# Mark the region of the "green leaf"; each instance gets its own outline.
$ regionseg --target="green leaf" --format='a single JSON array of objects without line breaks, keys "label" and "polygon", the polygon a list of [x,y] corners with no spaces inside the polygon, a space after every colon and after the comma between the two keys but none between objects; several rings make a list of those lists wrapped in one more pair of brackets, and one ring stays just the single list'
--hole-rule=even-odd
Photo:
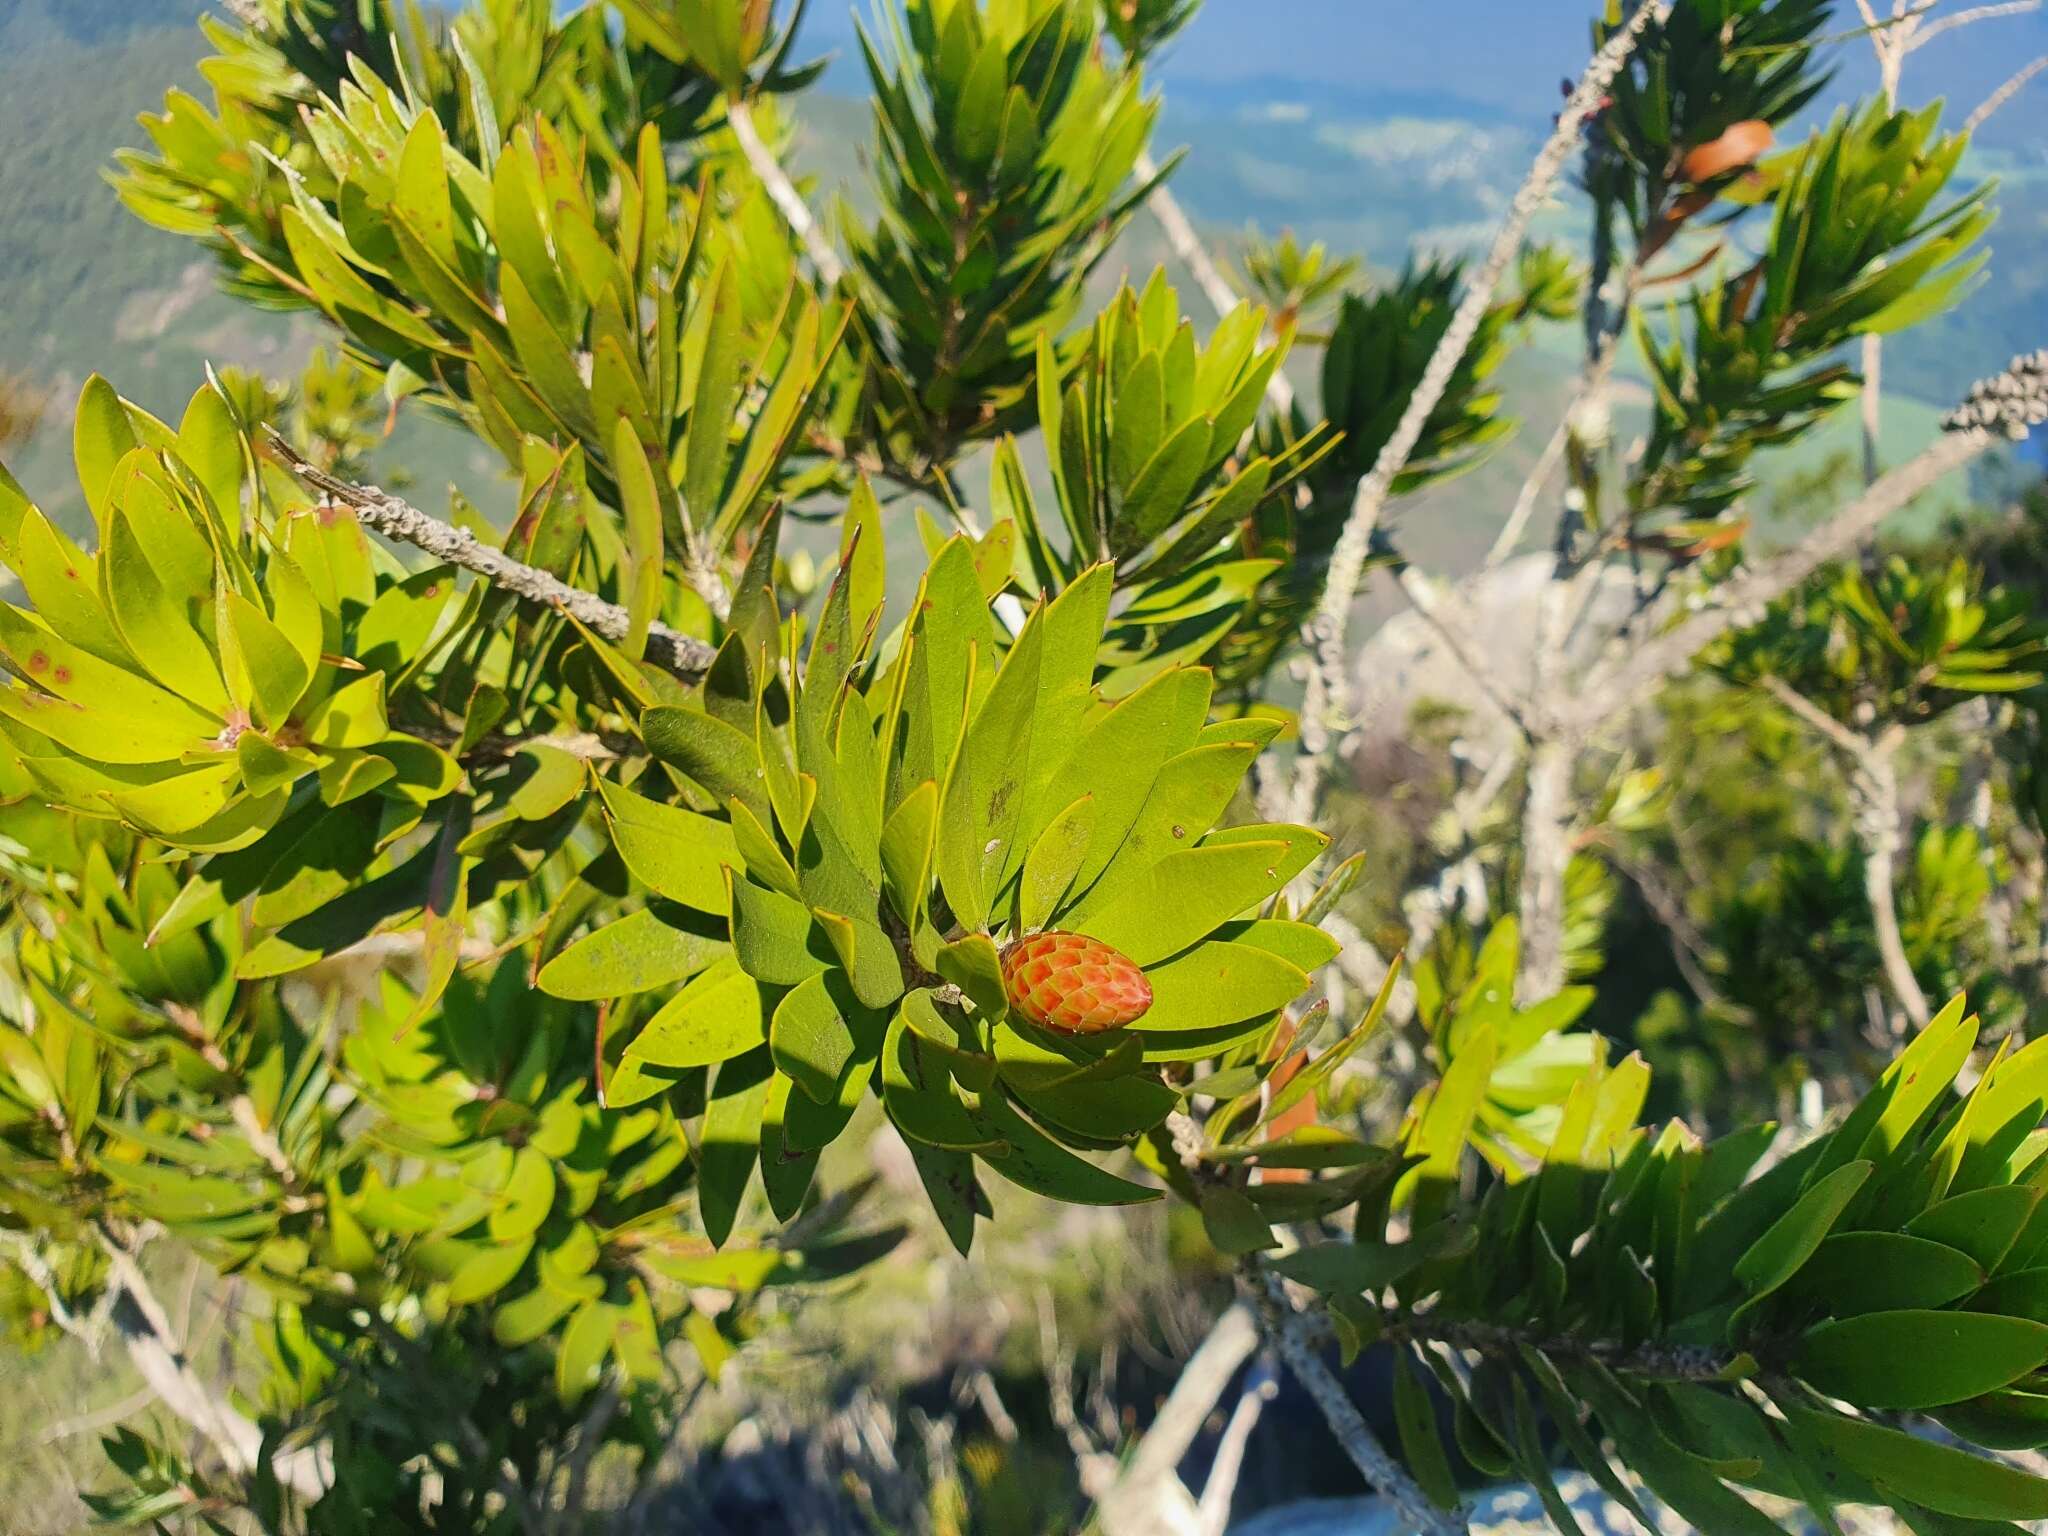
[{"label": "green leaf", "polygon": [[1872,1165],[1862,1161],[1846,1164],[1804,1191],[1792,1207],[1758,1238],[1734,1265],[1734,1275],[1753,1299],[1770,1294],[1793,1277],[1821,1244],[1841,1214],[1872,1173]]},{"label": "green leaf", "polygon": [[2043,1194],[2039,1188],[2020,1185],[1999,1185],[1940,1200],[1905,1224],[1904,1233],[1942,1244],[1968,1255],[1987,1271],[1995,1270],[2028,1222]]},{"label": "green leaf", "polygon": [[1854,1470],[1901,1499],[1962,1519],[1994,1521],[2048,1519],[2048,1481],[1996,1460],[1873,1423],[1792,1405],[1786,1407],[1787,1416]]},{"label": "green leaf", "polygon": [[1232,1255],[1247,1254],[1273,1248],[1278,1242],[1269,1223],[1260,1215],[1258,1209],[1242,1191],[1229,1185],[1206,1184],[1199,1187],[1199,1207],[1206,1233],[1219,1252]]},{"label": "green leaf", "polygon": [[[599,1301],[586,1301],[575,1313],[563,1333],[557,1352],[555,1382],[558,1397],[566,1404],[575,1404],[598,1382],[617,1322],[617,1310]],[[430,119],[432,115],[423,113],[421,117]]]},{"label": "green leaf", "polygon": [[768,1039],[758,983],[730,955],[713,963],[666,1003],[650,1018],[626,1049],[628,1058],[667,1068],[681,1068],[719,1064],[758,1047]]},{"label": "green leaf", "polygon": [[690,708],[659,706],[642,712],[640,723],[642,736],[653,756],[675,768],[722,803],[736,797],[764,824],[772,814],[765,788],[763,767],[754,737],[709,714]]},{"label": "green leaf", "polygon": [[515,1154],[512,1172],[502,1193],[502,1203],[492,1210],[488,1219],[488,1231],[495,1242],[511,1242],[528,1237],[539,1228],[551,1209],[556,1189],[556,1180],[552,1161],[537,1148],[526,1146]]},{"label": "green leaf", "polygon": [[1849,1316],[1864,1312],[1937,1308],[1975,1291],[1983,1284],[1985,1271],[1966,1254],[1938,1242],[1902,1234],[1872,1231],[1836,1233],[1823,1241],[1799,1276],[1799,1292],[1816,1299],[1836,1316]]},{"label": "green leaf", "polygon": [[638,660],[643,654],[647,633],[660,608],[665,555],[660,501],[655,472],[632,421],[622,416],[614,424],[610,457],[621,497],[623,548],[620,575],[629,616],[628,633],[617,643],[627,659]]},{"label": "green leaf", "polygon": [[1296,1000],[1308,989],[1308,977],[1295,966],[1265,950],[1250,945],[1210,941],[1146,972],[1153,991],[1153,1002],[1139,1026],[1148,1032],[1206,1029],[1268,1014]]},{"label": "green leaf", "polygon": [[834,1101],[848,1067],[862,1054],[871,1061],[886,1029],[886,1018],[859,1002],[843,972],[829,971],[808,977],[793,988],[775,1008],[768,1039],[775,1064],[808,1097],[821,1104]]},{"label": "green leaf", "polygon": [[734,953],[749,974],[770,985],[793,986],[827,969],[829,949],[821,942],[814,948],[811,912],[797,901],[736,877],[731,880],[731,934]]},{"label": "green leaf", "polygon": [[1869,1313],[1823,1323],[1801,1335],[1792,1362],[1796,1374],[1820,1391],[1864,1409],[1918,1409],[1943,1407],[2005,1386],[2048,1362],[2048,1324],[1988,1314],[1915,1309]]},{"label": "green leaf", "polygon": [[1120,951],[1143,968],[1191,946],[1226,921],[1275,895],[1329,840],[1316,832],[1296,842],[1258,841],[1179,850],[1163,857],[1116,902],[1077,925],[1079,931]]},{"label": "green leaf", "polygon": [[1057,814],[1034,843],[1026,857],[1018,897],[1019,930],[1027,933],[1045,927],[1071,886],[1089,847],[1092,831],[1094,803],[1093,795],[1083,795]]},{"label": "green leaf", "polygon": [[1111,1205],[1142,1203],[1161,1198],[1162,1192],[1126,1181],[1058,1146],[1008,1105],[1002,1094],[983,1096],[978,1115],[991,1140],[1005,1144],[1007,1151],[984,1155],[989,1167],[1006,1179],[1033,1193],[1074,1204]]},{"label": "green leaf", "polygon": [[726,870],[741,863],[730,825],[680,808],[663,805],[599,778],[596,782],[616,849],[630,871],[650,889],[687,907],[720,915],[728,912]]},{"label": "green leaf", "polygon": [[504,1288],[523,1268],[533,1246],[531,1233],[517,1238],[498,1241],[484,1248],[462,1263],[448,1281],[446,1299],[450,1306],[470,1305],[489,1298]]},{"label": "green leaf", "polygon": [[116,467],[128,453],[141,446],[125,405],[106,379],[96,373],[88,378],[79,398],[74,419],[74,455],[80,487],[95,518],[103,518]]},{"label": "green leaf", "polygon": [[696,393],[689,413],[684,451],[682,492],[689,521],[698,530],[708,530],[716,522],[729,454],[729,436],[741,385],[741,306],[734,260],[729,258],[714,272],[699,302],[707,314],[704,349],[696,374]]},{"label": "green leaf", "polygon": [[1436,1407],[1406,1348],[1394,1349],[1394,1409],[1404,1460],[1427,1496],[1438,1508],[1448,1511],[1456,1509],[1460,1502],[1458,1488],[1439,1428]]},{"label": "green leaf", "polygon": [[726,1062],[717,1068],[698,1145],[698,1204],[705,1231],[715,1247],[722,1247],[730,1234],[746,1189],[759,1162],[763,1112],[773,1068],[768,1050],[762,1049]]}]

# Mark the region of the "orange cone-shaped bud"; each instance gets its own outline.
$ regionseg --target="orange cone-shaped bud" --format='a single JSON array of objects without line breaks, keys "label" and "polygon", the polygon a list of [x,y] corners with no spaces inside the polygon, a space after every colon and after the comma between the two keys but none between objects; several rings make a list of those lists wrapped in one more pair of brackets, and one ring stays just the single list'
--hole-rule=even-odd
[{"label": "orange cone-shaped bud", "polygon": [[1066,932],[1046,931],[1010,944],[1001,956],[1005,993],[1013,1010],[1033,1024],[1060,1032],[1093,1033],[1124,1027],[1138,1020],[1153,1003],[1152,989],[1142,971],[1120,952],[1094,939]]}]

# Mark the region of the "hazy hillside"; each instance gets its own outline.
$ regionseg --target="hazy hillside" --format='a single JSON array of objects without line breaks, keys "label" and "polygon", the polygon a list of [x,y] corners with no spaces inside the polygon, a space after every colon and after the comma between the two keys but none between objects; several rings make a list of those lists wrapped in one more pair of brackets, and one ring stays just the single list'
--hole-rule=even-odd
[{"label": "hazy hillside", "polygon": [[[108,373],[126,394],[172,410],[191,392],[206,359],[288,371],[320,332],[306,319],[257,315],[219,298],[190,244],[146,229],[128,216],[100,176],[118,146],[140,140],[137,115],[172,85],[193,83],[202,47],[194,0],[0,0],[0,364],[48,384],[59,404],[41,437],[14,467],[56,513],[76,512],[62,414],[79,381],[94,366]],[[1520,38],[1519,69],[1540,79],[1581,47],[1576,31],[1496,0],[1445,0],[1433,13],[1484,19],[1471,73],[1428,62],[1401,21],[1373,19],[1389,51],[1352,84],[1254,73],[1271,65],[1253,0],[1214,0],[1166,68],[1162,146],[1189,145],[1175,184],[1216,243],[1227,248],[1249,222],[1361,252],[1383,271],[1412,249],[1463,249],[1485,238],[1546,125],[1546,107],[1515,91],[1480,90],[1508,62],[1493,56]],[[2048,328],[2048,88],[2008,109],[1999,147],[1978,154],[1978,172],[2001,174],[2004,212],[1991,277],[1958,313],[1893,345],[1887,370],[1894,452],[1902,457],[1933,431],[1933,403]],[[1566,327],[1518,361],[1511,375],[1514,403],[1532,418],[1495,463],[1410,512],[1411,543],[1425,557],[1456,565],[1483,545],[1553,419],[1575,342]],[[857,183],[867,109],[832,90],[857,86],[844,61],[805,104],[799,163],[831,188]],[[455,478],[483,490],[488,458],[422,423],[410,423],[384,457],[429,487]],[[1982,71],[1988,26],[1958,33],[1937,54],[1944,79]],[[1140,217],[1106,280],[1127,268],[1141,274],[1167,255],[1150,221]],[[850,28],[831,0],[813,6],[812,46],[843,45]],[[1554,234],[1577,232],[1577,212],[1563,205],[1545,220]],[[1327,35],[1329,47],[1352,47],[1364,22],[1349,20]],[[1323,15],[1333,7],[1289,0],[1289,15]],[[1233,42],[1243,45],[1235,73],[1219,73]],[[1845,76],[1864,62],[1860,49],[1844,49]]]}]

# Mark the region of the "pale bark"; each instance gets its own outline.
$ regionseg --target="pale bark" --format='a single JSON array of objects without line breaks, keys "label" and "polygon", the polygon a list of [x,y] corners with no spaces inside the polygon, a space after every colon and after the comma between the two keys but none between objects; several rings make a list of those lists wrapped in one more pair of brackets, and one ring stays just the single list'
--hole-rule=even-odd
[{"label": "pale bark", "polygon": [[[375,486],[358,486],[325,473],[281,437],[271,432],[268,446],[299,478],[337,504],[353,510],[363,524],[386,537],[418,548],[436,559],[473,572],[495,586],[536,603],[564,611],[607,640],[624,641],[631,627],[627,609],[520,562],[478,539],[469,531],[438,520]],[[655,620],[647,629],[645,657],[690,682],[703,676],[716,654],[709,645]]]},{"label": "pale bark", "polygon": [[1287,1366],[1310,1395],[1344,1451],[1369,1485],[1382,1494],[1418,1536],[1465,1536],[1469,1525],[1462,1511],[1440,1510],[1380,1441],[1321,1356],[1316,1325],[1296,1308],[1278,1275],[1262,1268],[1251,1271],[1265,1331]]},{"label": "pale bark", "polygon": [[1571,855],[1570,804],[1571,779],[1576,751],[1570,738],[1550,737],[1536,741],[1529,755],[1522,823],[1522,872],[1518,900],[1521,951],[1516,998],[1525,1007],[1555,995],[1565,985],[1565,881]]},{"label": "pale bark", "polygon": [[[128,1245],[110,1233],[101,1232],[101,1243],[109,1261],[111,1283],[121,1292],[112,1312],[114,1326],[135,1366],[159,1403],[208,1440],[231,1473],[245,1477],[258,1467],[265,1447],[262,1429],[239,1412],[224,1394],[202,1378],[187,1357],[170,1321]],[[306,1500],[317,1500],[325,1494],[332,1475],[325,1445],[275,1452],[270,1466],[280,1482]]]},{"label": "pale bark", "polygon": [[1320,602],[1306,632],[1311,666],[1301,716],[1301,747],[1292,802],[1314,804],[1326,772],[1332,731],[1344,728],[1349,716],[1349,683],[1346,629],[1384,504],[1479,327],[1500,281],[1517,254],[1532,218],[1543,205],[1579,143],[1583,123],[1599,107],[1646,28],[1667,18],[1672,0],[1647,0],[1598,52],[1567,101],[1454,314],[1396,428],[1355,493],[1350,513],[1333,550]]},{"label": "pale bark", "polygon": [[727,114],[729,124],[751,169],[761,182],[788,226],[803,246],[817,274],[826,286],[836,286],[845,273],[844,264],[781,163],[761,136],[749,102],[739,96],[728,99]]}]

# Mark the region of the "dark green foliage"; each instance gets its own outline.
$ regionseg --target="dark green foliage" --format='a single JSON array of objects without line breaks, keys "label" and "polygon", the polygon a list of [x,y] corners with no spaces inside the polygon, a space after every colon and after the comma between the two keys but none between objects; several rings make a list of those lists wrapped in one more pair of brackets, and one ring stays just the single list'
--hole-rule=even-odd
[{"label": "dark green foliage", "polygon": [[868,310],[867,338],[882,366],[874,384],[874,433],[885,460],[917,474],[950,458],[960,443],[1013,429],[1028,418],[1036,335],[1063,333],[1077,316],[1084,283],[1143,194],[1128,181],[1158,111],[1135,71],[1111,72],[1097,52],[1098,0],[1042,0],[985,11],[972,0],[909,0],[883,8],[884,36],[861,35],[875,96],[878,221],[853,242]]}]

